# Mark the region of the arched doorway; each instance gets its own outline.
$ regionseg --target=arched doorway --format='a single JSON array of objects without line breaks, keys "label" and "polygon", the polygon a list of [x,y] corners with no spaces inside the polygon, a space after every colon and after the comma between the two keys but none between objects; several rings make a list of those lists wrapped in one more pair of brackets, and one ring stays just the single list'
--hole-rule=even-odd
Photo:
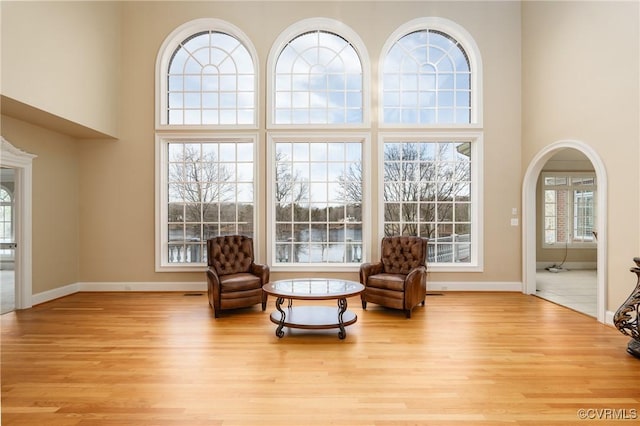
[{"label": "arched doorway", "polygon": [[14,187],[13,191],[14,197],[15,237],[15,302],[15,309],[24,309],[32,307],[32,161],[35,155],[27,153],[15,147],[3,137],[0,140],[0,167],[13,169]]},{"label": "arched doorway", "polygon": [[597,245],[597,300],[596,317],[600,323],[605,321],[606,298],[606,280],[607,274],[606,270],[607,212],[607,178],[605,168],[598,154],[589,146],[583,142],[570,140],[562,140],[554,143],[546,147],[534,157],[528,167],[524,177],[523,188],[523,290],[524,294],[535,294],[536,288],[536,190],[539,176],[547,162],[557,153],[568,148],[574,149],[580,152],[592,163],[598,184],[597,198],[598,212],[596,226],[598,232]]}]

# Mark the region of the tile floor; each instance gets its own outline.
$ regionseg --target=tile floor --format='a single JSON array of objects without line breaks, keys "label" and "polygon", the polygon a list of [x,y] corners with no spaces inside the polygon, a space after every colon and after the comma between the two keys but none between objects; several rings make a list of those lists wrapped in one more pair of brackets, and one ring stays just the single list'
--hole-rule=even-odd
[{"label": "tile floor", "polygon": [[14,277],[14,270],[0,270],[0,314],[2,314],[15,310],[15,300]]},{"label": "tile floor", "polygon": [[545,270],[538,270],[536,276],[537,296],[585,314],[595,317],[597,316],[597,270],[566,270],[556,273]]}]

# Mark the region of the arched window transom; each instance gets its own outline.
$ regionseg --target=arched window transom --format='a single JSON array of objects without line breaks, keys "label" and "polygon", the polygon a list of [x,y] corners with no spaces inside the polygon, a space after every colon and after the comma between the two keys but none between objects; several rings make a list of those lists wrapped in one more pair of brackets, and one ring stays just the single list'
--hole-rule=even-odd
[{"label": "arched window transom", "polygon": [[317,30],[300,34],[285,45],[278,57],[275,68],[275,81],[274,118],[275,124],[350,124],[363,122],[363,74],[361,61],[355,48],[349,41],[334,33],[322,30]]},{"label": "arched window transom", "polygon": [[251,54],[245,46],[235,37],[222,32],[210,30],[199,32],[185,39],[174,51],[169,62],[167,73],[167,122],[171,125],[230,125],[253,124],[255,120],[255,69]]},{"label": "arched window transom", "polygon": [[384,60],[383,71],[383,121],[387,124],[471,124],[471,70],[469,58],[461,44],[451,36],[439,30],[425,29],[408,33],[396,41],[389,50]]}]

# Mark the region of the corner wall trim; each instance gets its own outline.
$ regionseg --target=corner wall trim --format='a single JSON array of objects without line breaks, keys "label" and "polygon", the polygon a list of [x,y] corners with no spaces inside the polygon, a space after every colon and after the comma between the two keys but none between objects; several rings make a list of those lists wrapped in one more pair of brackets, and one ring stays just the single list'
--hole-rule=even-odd
[{"label": "corner wall trim", "polygon": [[32,305],[36,305],[40,304],[56,299],[70,295],[76,293],[80,290],[80,286],[78,283],[74,283],[61,287],[43,292],[32,295]]}]

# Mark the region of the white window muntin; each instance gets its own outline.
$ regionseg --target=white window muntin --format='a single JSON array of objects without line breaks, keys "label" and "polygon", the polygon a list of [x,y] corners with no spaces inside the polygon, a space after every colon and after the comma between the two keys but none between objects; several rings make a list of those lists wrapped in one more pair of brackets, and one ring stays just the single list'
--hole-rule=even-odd
[{"label": "white window muntin", "polygon": [[[241,145],[245,145],[247,149],[241,149],[250,159],[244,157],[241,161],[230,159],[222,159],[235,174],[234,180],[229,183],[234,194],[234,200],[253,204],[252,231],[253,236],[257,235],[257,214],[259,209],[256,182],[258,163],[257,156],[258,134],[225,134],[221,133],[192,135],[181,133],[166,133],[156,136],[156,272],[203,270],[206,266],[206,262],[189,261],[183,262],[177,262],[170,258],[169,246],[179,242],[171,242],[169,234],[170,222],[169,218],[170,190],[170,169],[169,144],[201,145],[205,144],[221,144],[237,153]],[[238,200],[238,185],[246,186],[251,192],[252,199]],[[193,244],[201,245],[201,250],[206,250],[206,241],[197,241]],[[236,232],[238,223],[224,219],[227,225],[236,224]],[[202,226],[210,220],[202,218],[201,222]],[[256,258],[259,258],[259,247],[256,245]],[[237,177],[241,175],[246,177]]]},{"label": "white window muntin", "polygon": [[3,186],[0,186],[0,242],[12,242],[14,238],[13,219],[13,198],[11,192]]},{"label": "white window muntin", "polygon": [[[267,195],[270,205],[267,211],[267,240],[269,241],[267,257],[273,271],[316,271],[321,270],[350,272],[357,271],[362,261],[367,258],[368,254],[366,241],[368,241],[371,233],[371,217],[369,205],[370,194],[368,162],[370,158],[370,134],[338,133],[333,132],[321,133],[272,133],[268,134],[267,154],[269,159]],[[275,187],[276,171],[276,147],[278,143],[323,144],[342,143],[361,144],[361,165],[362,187],[361,216],[361,242],[355,242],[352,246],[348,241],[344,249],[353,250],[352,262],[325,261],[319,262],[292,262],[278,257],[278,237],[276,233],[276,191]],[[319,164],[326,160],[326,164],[350,163],[328,155],[324,157],[316,156],[313,162]],[[315,178],[318,184],[322,185],[321,179]],[[322,223],[329,224],[328,219]],[[292,220],[292,225],[296,222]],[[305,162],[301,161],[301,165]]]},{"label": "white window muntin", "polygon": [[[12,192],[3,186],[0,186],[0,243],[11,243],[15,241],[14,220],[14,200]],[[0,249],[0,259],[5,260],[13,260],[15,255],[15,249]]]},{"label": "white window muntin", "polygon": [[[379,74],[379,82],[378,89],[380,105],[378,109],[378,119],[381,127],[388,128],[430,128],[435,130],[445,128],[472,129],[482,127],[483,119],[482,106],[483,102],[482,85],[482,61],[479,49],[472,36],[462,27],[456,23],[447,19],[438,17],[426,17],[412,20],[399,27],[386,41],[381,53],[378,66]],[[413,123],[408,122],[398,123],[385,123],[384,116],[384,72],[387,55],[396,43],[407,34],[428,30],[446,34],[453,38],[463,48],[468,60],[470,72],[470,82],[471,112],[469,125],[457,123],[451,124],[424,124],[417,121]]]},{"label": "white window muntin", "polygon": [[470,261],[463,263],[429,263],[429,269],[434,272],[458,272],[462,271],[479,272],[483,271],[483,258],[482,254],[483,240],[482,214],[483,210],[483,199],[482,195],[483,181],[480,167],[483,163],[482,156],[482,143],[483,137],[481,132],[459,131],[441,131],[437,132],[403,132],[399,133],[381,132],[378,137],[379,145],[378,187],[381,188],[378,202],[379,232],[380,238],[385,235],[385,202],[382,192],[384,188],[384,151],[386,143],[439,142],[468,142],[471,150],[471,169],[470,192],[471,201],[470,210],[470,226],[471,232]]},{"label": "white window muntin", "polygon": [[[267,66],[267,90],[266,94],[267,116],[267,127],[275,129],[328,128],[338,129],[343,128],[367,128],[370,124],[370,64],[368,54],[364,43],[355,31],[340,21],[327,18],[310,18],[296,23],[282,32],[272,46],[269,54]],[[276,67],[281,54],[290,43],[300,36],[309,33],[315,33],[320,34],[325,33],[332,34],[345,41],[356,53],[360,61],[361,81],[355,85],[351,83],[345,83],[346,88],[362,87],[359,89],[345,90],[340,94],[345,97],[344,102],[345,106],[350,105],[349,94],[361,96],[361,121],[337,123],[323,122],[291,123],[284,124],[276,122],[276,102],[286,102],[286,98],[279,101],[276,80]],[[340,73],[344,78],[356,76],[351,71]],[[328,109],[323,107],[317,113],[328,114]],[[308,95],[310,108],[312,104],[312,96]],[[310,79],[310,75],[306,73],[303,77]],[[353,108],[345,108],[345,113]],[[329,73],[323,73],[328,79]],[[335,91],[336,96],[341,93]],[[299,93],[304,97],[304,93]]]},{"label": "white window muntin", "polygon": [[[175,29],[165,40],[160,48],[156,62],[156,128],[169,130],[174,129],[185,130],[194,129],[256,129],[258,125],[258,109],[260,71],[257,52],[247,36],[237,27],[225,21],[212,18],[203,18],[188,22]],[[214,124],[212,119],[206,119],[204,124],[169,124],[168,120],[169,102],[169,69],[173,56],[182,43],[194,36],[204,33],[213,33],[226,35],[236,39],[251,56],[253,72],[238,72],[235,76],[228,72],[222,78],[234,80],[230,86],[235,90],[222,90],[222,95],[234,99],[238,108],[214,108],[212,103],[220,105],[220,95],[216,90],[193,91],[185,90],[183,100],[188,96],[202,96],[202,92],[213,96],[199,102],[204,108],[188,109],[194,113],[211,114],[216,110],[223,114],[239,114],[241,110],[245,117],[250,112],[252,118],[246,118],[235,124]],[[207,83],[207,79],[212,76],[208,72],[217,62],[217,55],[212,55],[202,67],[197,73],[186,73],[187,77],[199,79],[201,85]],[[252,75],[252,82],[247,81]]]}]

